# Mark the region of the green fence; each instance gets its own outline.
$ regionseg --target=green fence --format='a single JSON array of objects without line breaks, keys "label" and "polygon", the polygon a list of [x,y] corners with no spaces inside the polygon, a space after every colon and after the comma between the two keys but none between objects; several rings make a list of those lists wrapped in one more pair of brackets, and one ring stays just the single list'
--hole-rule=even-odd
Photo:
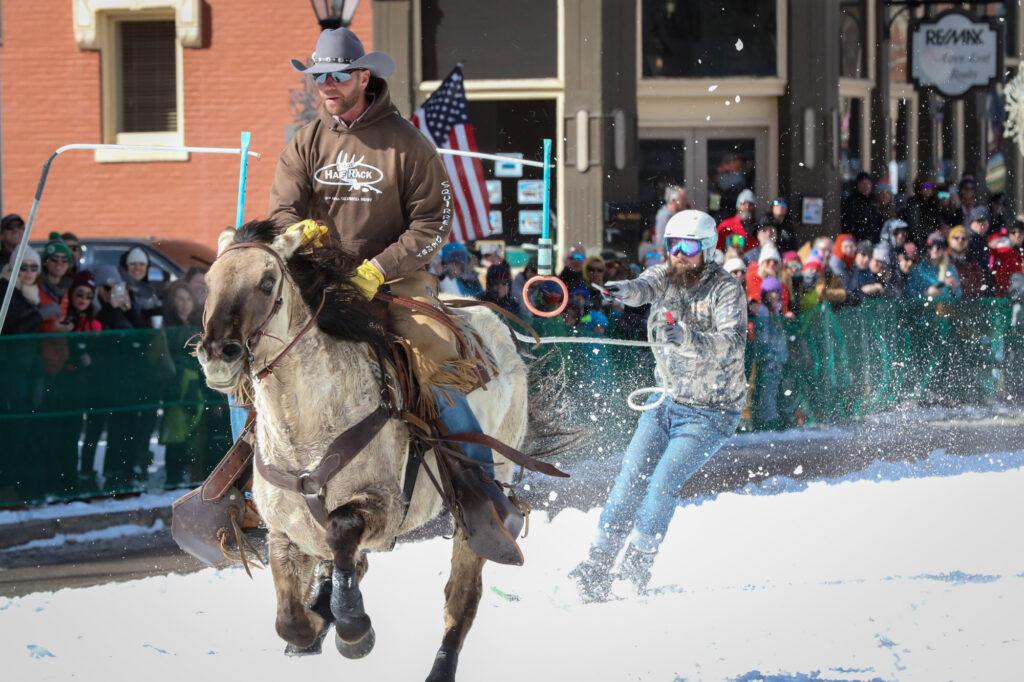
[{"label": "green fence", "polygon": [[[198,364],[183,348],[194,329],[175,328],[60,335],[0,336],[0,506],[178,487],[201,481],[230,445],[229,417],[224,397],[206,388]],[[756,318],[746,356],[750,389],[743,428],[776,429],[807,423],[834,424],[901,405],[917,403],[977,404],[992,400],[1018,400],[1024,389],[1024,334],[1011,323],[1011,303],[1004,298],[946,305],[912,301],[872,301],[858,307],[835,310],[825,305],[794,320]],[[630,390],[653,383],[653,358],[648,350],[595,345],[556,346],[546,362],[565,368],[570,386],[563,419],[593,427],[586,447],[607,453],[622,450],[631,435],[636,417],[624,404]]]}]

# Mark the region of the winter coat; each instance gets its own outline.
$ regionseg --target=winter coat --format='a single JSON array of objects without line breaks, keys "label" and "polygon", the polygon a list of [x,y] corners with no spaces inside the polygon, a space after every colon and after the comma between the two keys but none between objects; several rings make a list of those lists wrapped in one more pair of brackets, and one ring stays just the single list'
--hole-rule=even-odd
[{"label": "winter coat", "polygon": [[1024,267],[1024,261],[1020,250],[1009,246],[992,248],[992,267],[994,279],[995,296],[1007,296],[1011,276],[1015,273],[1021,272]]},{"label": "winter coat", "polygon": [[883,220],[881,215],[870,197],[866,197],[858,191],[853,191],[842,204],[842,219],[843,231],[853,234],[857,241],[868,240],[874,243],[878,243]]},{"label": "winter coat", "polygon": [[745,251],[759,246],[756,230],[756,221],[752,219],[744,223],[741,219],[739,213],[737,213],[723,220],[717,227],[718,237],[717,249],[724,252],[726,249],[726,240],[730,235],[735,234],[742,235],[745,239]]},{"label": "winter coat", "polygon": [[143,328],[149,326],[147,322],[140,312],[134,305],[126,311],[114,307],[101,300],[101,306],[99,311],[96,316],[96,320],[101,324],[103,329],[122,329]]},{"label": "winter coat", "polygon": [[845,303],[852,305],[856,305],[860,303],[862,299],[855,275],[855,268],[852,266],[847,266],[845,262],[837,256],[833,254],[829,259],[828,269],[834,274],[835,278],[847,293]]},{"label": "winter coat", "polygon": [[[43,319],[39,311],[38,305],[40,298],[38,286],[34,285],[28,288],[16,285],[11,297],[7,316],[3,323],[2,335],[34,333],[38,331]],[[5,295],[10,282],[3,278],[0,282],[0,296]]]},{"label": "winter coat", "polygon": [[[762,281],[757,264],[753,264],[747,269],[746,276],[746,293],[748,301],[755,301],[759,302],[761,298],[761,285]],[[783,286],[782,295],[783,313],[789,313],[791,309],[790,306],[790,293],[789,288]]]},{"label": "winter coat", "polygon": [[908,225],[909,239],[920,247],[925,245],[928,235],[942,227],[941,205],[936,197],[926,198],[915,194],[908,202],[900,216]]},{"label": "winter coat", "polygon": [[925,259],[916,264],[910,271],[906,290],[908,297],[929,298],[928,288],[944,281],[947,276],[951,276],[955,281],[955,285],[951,287],[944,285],[939,295],[933,298],[940,301],[947,301],[960,300],[963,295],[961,290],[959,277],[954,266],[948,259],[944,258],[942,262],[937,266],[930,261]]},{"label": "winter coat", "polygon": [[952,254],[949,259],[955,268],[960,281],[961,289],[964,299],[968,300],[992,295],[991,290],[986,283],[985,274],[979,264],[968,257],[958,257]]},{"label": "winter coat", "polygon": [[991,291],[994,287],[994,280],[991,267],[991,251],[988,241],[988,237],[976,233],[972,230],[968,230],[969,237],[967,258],[977,264],[980,270],[984,283],[987,287],[986,291]]},{"label": "winter coat", "polygon": [[484,301],[494,304],[512,314],[521,317],[521,309],[519,304],[515,298],[510,294],[503,298],[498,298],[497,294],[493,291],[484,293],[480,298]]},{"label": "winter coat", "polygon": [[[39,309],[45,315],[39,330],[41,332],[52,332],[56,330],[56,324],[65,319],[67,315],[68,305],[68,291],[70,280],[66,279],[61,286],[54,287],[47,282],[45,275],[41,274],[38,280],[39,284]],[[46,314],[54,303],[59,307],[59,314]]]},{"label": "winter coat", "polygon": [[372,77],[366,92],[372,99],[366,111],[350,127],[337,121],[322,108],[318,118],[301,128],[281,154],[271,191],[269,218],[283,227],[311,217],[325,223],[342,246],[361,258],[373,260],[390,281],[428,267],[436,252],[448,241],[454,211],[451,183],[435,147],[417,128],[404,118],[390,100],[386,81]]},{"label": "winter coat", "polygon": [[782,221],[778,221],[770,214],[766,217],[766,221],[771,223],[776,229],[776,235],[775,244],[779,251],[784,254],[788,251],[796,251],[800,246],[795,236],[796,230],[792,212],[788,212]]},{"label": "winter coat", "polygon": [[635,280],[629,281],[623,299],[629,306],[652,305],[647,324],[648,339],[662,341],[667,324],[664,311],[669,310],[684,331],[681,345],[652,349],[667,369],[670,381],[669,396],[680,404],[740,411],[747,395],[744,364],[747,324],[747,311],[744,291],[740,284],[717,263],[706,263],[699,281],[689,288],[668,282],[668,265],[663,264],[647,269]]}]

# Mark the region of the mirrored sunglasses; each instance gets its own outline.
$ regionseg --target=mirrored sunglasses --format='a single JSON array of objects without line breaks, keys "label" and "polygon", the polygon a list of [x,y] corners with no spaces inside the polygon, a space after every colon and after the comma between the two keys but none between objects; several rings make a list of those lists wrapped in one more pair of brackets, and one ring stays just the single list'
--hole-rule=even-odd
[{"label": "mirrored sunglasses", "polygon": [[701,244],[699,240],[690,238],[674,238],[670,237],[665,239],[665,251],[671,255],[675,255],[696,256],[701,250]]},{"label": "mirrored sunglasses", "polygon": [[745,237],[737,234],[733,234],[728,236],[726,240],[726,245],[734,247],[743,248],[745,247]]},{"label": "mirrored sunglasses", "polygon": [[20,271],[25,272],[38,272],[40,268],[38,264],[32,263],[22,263],[20,267]]},{"label": "mirrored sunglasses", "polygon": [[312,74],[312,76],[316,83],[320,84],[324,84],[327,80],[329,78],[338,83],[347,82],[351,77],[351,73],[344,71],[337,71],[328,73]]},{"label": "mirrored sunglasses", "polygon": [[69,261],[67,257],[62,255],[51,255],[48,259],[60,263],[68,263]]}]

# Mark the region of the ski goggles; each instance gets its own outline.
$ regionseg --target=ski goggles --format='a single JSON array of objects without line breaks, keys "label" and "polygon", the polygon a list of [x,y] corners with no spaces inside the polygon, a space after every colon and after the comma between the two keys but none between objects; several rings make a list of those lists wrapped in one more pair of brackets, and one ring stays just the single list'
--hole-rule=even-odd
[{"label": "ski goggles", "polygon": [[745,249],[745,236],[737,234],[727,235],[725,242],[726,247],[734,247],[740,249]]},{"label": "ski goggles", "polygon": [[696,256],[701,250],[701,241],[696,239],[683,237],[679,238],[673,237],[669,237],[665,239],[665,251],[670,255],[675,255]]},{"label": "ski goggles", "polygon": [[311,74],[315,82],[319,84],[323,84],[330,78],[337,83],[345,82],[351,79],[351,71],[338,71],[326,73]]}]

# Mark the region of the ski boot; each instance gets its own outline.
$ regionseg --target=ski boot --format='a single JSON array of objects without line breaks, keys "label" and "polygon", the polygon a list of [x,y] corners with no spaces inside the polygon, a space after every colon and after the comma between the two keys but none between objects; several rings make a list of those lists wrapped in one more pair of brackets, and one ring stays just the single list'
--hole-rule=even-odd
[{"label": "ski boot", "polygon": [[588,558],[579,564],[568,575],[575,581],[581,600],[585,603],[589,603],[605,601],[609,597],[613,580],[612,569],[616,554],[593,547],[590,547]]},{"label": "ski boot", "polygon": [[639,594],[645,594],[651,577],[651,571],[656,557],[656,553],[641,552],[631,543],[626,549],[620,569],[619,576],[632,584]]}]

